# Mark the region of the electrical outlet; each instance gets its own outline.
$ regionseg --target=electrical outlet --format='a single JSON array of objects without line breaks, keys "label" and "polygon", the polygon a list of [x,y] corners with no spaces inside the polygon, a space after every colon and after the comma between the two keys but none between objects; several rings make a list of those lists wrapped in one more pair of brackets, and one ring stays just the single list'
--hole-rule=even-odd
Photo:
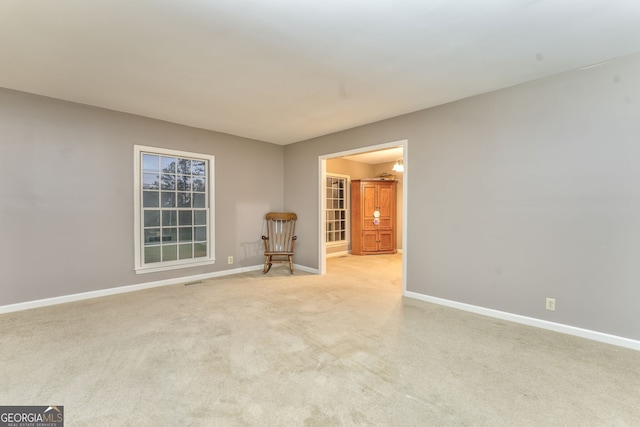
[{"label": "electrical outlet", "polygon": [[234,260],[233,261],[233,256],[229,256],[228,259],[228,264],[233,264]]},{"label": "electrical outlet", "polygon": [[555,311],[556,309],[556,300],[553,298],[546,298],[546,309],[550,311]]}]

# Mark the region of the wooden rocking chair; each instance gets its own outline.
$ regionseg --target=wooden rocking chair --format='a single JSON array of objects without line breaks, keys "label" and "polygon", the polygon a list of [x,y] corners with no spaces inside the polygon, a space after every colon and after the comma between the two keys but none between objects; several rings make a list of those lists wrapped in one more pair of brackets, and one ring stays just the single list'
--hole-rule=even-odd
[{"label": "wooden rocking chair", "polygon": [[267,236],[262,236],[265,248],[264,252],[265,260],[263,271],[266,274],[270,269],[273,263],[288,263],[291,274],[293,274],[293,259],[295,243],[297,236],[295,236],[295,224],[297,217],[296,213],[286,212],[271,212],[266,214],[265,218],[267,222]]}]

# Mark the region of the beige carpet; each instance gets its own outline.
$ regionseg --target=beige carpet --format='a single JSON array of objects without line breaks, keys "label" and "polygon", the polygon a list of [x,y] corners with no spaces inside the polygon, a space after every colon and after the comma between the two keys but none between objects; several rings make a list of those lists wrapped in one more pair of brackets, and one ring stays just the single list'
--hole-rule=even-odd
[{"label": "beige carpet", "polygon": [[190,286],[178,285],[14,313],[0,315],[0,405],[64,405],[67,426],[320,426],[343,425],[423,426],[463,425],[476,426],[640,426],[640,352],[510,323],[401,297],[401,255],[331,258],[324,278],[298,271],[293,277],[283,268],[274,268],[266,277],[257,272],[209,280]]}]

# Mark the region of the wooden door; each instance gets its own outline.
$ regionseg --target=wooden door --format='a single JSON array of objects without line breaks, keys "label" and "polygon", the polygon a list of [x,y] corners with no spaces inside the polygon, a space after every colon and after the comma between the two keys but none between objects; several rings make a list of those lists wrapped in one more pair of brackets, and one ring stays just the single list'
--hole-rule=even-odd
[{"label": "wooden door", "polygon": [[376,183],[363,183],[361,191],[362,203],[362,229],[372,231],[378,229],[374,223],[374,211],[378,210],[377,199],[377,187]]},{"label": "wooden door", "polygon": [[394,226],[393,221],[393,209],[395,209],[395,190],[394,183],[388,182],[390,183],[379,183],[377,186],[377,206],[380,213],[380,220],[379,229],[390,230]]},{"label": "wooden door", "polygon": [[391,251],[395,251],[395,247],[394,234],[390,229],[385,231],[379,231],[377,238],[377,245],[378,251],[384,251],[386,252]]},{"label": "wooden door", "polygon": [[[395,212],[396,208],[395,191],[395,181],[366,180],[353,180],[351,195],[353,200],[351,213],[352,217],[352,254],[357,255],[384,253],[395,253]],[[376,211],[380,214],[377,218],[373,215]]]},{"label": "wooden door", "polygon": [[363,231],[362,234],[361,248],[361,252],[368,253],[374,253],[378,251],[378,232],[374,231]]}]

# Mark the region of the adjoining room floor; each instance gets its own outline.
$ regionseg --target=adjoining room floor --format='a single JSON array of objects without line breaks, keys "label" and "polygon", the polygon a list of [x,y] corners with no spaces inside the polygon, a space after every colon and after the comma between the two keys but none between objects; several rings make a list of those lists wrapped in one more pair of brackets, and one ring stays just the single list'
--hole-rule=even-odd
[{"label": "adjoining room floor", "polygon": [[177,285],[0,315],[0,405],[63,405],[68,426],[177,426],[297,426],[360,425],[402,426],[451,425],[498,426],[537,426],[640,425],[640,352],[494,319],[401,297],[401,255],[329,258],[326,277],[277,267],[265,276],[259,271],[217,278],[189,286]]}]

